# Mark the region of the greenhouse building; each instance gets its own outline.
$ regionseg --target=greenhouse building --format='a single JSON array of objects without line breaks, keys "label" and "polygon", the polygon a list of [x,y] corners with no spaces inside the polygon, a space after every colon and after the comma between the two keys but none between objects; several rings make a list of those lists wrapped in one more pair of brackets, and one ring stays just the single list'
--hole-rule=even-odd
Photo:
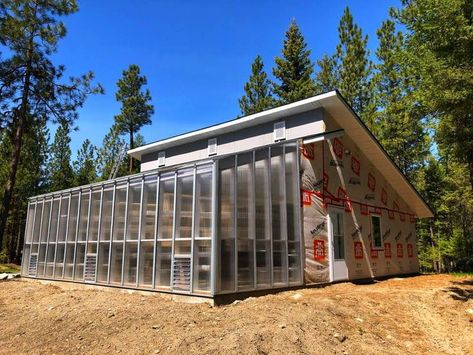
[{"label": "greenhouse building", "polygon": [[23,277],[66,281],[205,297],[216,299],[233,294],[294,287],[310,284],[377,277],[418,272],[415,226],[416,218],[429,217],[432,213],[428,206],[338,92],[334,91],[300,101],[131,149],[128,154],[141,162],[141,173],[116,179],[33,197],[29,200],[22,268]]}]

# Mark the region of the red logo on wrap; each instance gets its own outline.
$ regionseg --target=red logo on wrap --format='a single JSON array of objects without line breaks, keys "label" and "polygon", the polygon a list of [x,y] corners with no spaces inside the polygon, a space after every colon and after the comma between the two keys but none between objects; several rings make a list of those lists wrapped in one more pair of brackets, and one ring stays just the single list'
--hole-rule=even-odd
[{"label": "red logo on wrap", "polygon": [[311,193],[307,191],[302,190],[302,201],[303,205],[311,205]]},{"label": "red logo on wrap", "polygon": [[390,219],[394,219],[395,215],[394,216],[394,211],[392,210],[388,210],[388,215]]},{"label": "red logo on wrap", "polygon": [[411,223],[415,223],[416,219],[414,215],[410,215],[410,221]]},{"label": "red logo on wrap", "polygon": [[306,158],[310,160],[314,160],[315,158],[315,145],[314,143],[311,143],[303,145],[302,152],[302,153]]},{"label": "red logo on wrap", "polygon": [[378,258],[378,250],[374,249],[373,250],[372,244],[370,241],[370,250],[371,258],[376,259]]},{"label": "red logo on wrap", "polygon": [[362,216],[363,215],[367,215],[369,214],[368,211],[368,205],[364,204],[360,204],[360,208]]},{"label": "red logo on wrap", "polygon": [[314,240],[313,242],[314,256],[314,260],[320,261],[321,260],[325,260],[325,241],[323,240]]},{"label": "red logo on wrap", "polygon": [[373,174],[369,173],[368,174],[368,188],[372,191],[374,192],[375,190],[376,184],[376,180]]},{"label": "red logo on wrap", "polygon": [[351,161],[351,168],[354,174],[356,174],[358,177],[360,173],[360,163],[359,161],[356,157],[352,156]]},{"label": "red logo on wrap", "polygon": [[382,187],[381,196],[381,202],[385,205],[387,205],[387,193],[385,189],[383,188]]},{"label": "red logo on wrap", "polygon": [[406,219],[406,217],[404,213],[399,213],[400,215],[400,219],[403,223]]},{"label": "red logo on wrap", "polygon": [[347,212],[351,212],[352,210],[352,205],[348,195],[346,191],[341,187],[339,187],[338,192],[338,198],[341,199],[345,207],[345,211]]},{"label": "red logo on wrap", "polygon": [[412,258],[414,253],[413,252],[413,245],[411,244],[407,244],[407,253],[409,258]]},{"label": "red logo on wrap", "polygon": [[333,151],[337,158],[342,159],[343,157],[343,144],[338,138],[334,138],[333,143]]},{"label": "red logo on wrap", "polygon": [[397,246],[397,257],[399,258],[403,258],[403,245],[400,243],[398,243]]},{"label": "red logo on wrap", "polygon": [[354,244],[354,251],[355,259],[363,259],[363,249],[362,242],[360,241],[355,241]]},{"label": "red logo on wrap", "polygon": [[384,246],[385,258],[391,258],[392,256],[391,247],[391,243],[384,243]]}]

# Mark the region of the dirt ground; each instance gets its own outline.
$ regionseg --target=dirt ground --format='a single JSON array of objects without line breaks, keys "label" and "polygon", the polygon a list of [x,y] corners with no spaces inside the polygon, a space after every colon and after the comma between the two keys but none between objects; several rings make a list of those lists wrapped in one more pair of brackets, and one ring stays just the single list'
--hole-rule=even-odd
[{"label": "dirt ground", "polygon": [[425,353],[473,354],[473,278],[444,275],[427,275],[407,278],[395,278],[367,285],[343,283],[320,288],[308,288],[248,299],[225,306],[213,307],[207,304],[187,304],[170,301],[157,294],[125,293],[119,290],[104,290],[63,283],[48,285],[19,279],[0,282],[0,354],[27,353],[57,354],[102,353],[197,353],[201,354],[232,353],[282,353],[287,354],[322,353],[406,353],[410,354]]}]

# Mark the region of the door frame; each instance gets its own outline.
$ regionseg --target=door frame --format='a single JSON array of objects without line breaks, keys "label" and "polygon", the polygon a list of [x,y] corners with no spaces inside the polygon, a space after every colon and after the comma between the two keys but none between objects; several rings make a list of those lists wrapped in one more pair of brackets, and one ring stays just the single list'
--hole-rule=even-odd
[{"label": "door frame", "polygon": [[345,239],[346,237],[344,232],[344,259],[347,271],[346,278],[334,280],[334,276],[335,259],[334,256],[334,249],[333,245],[334,241],[334,237],[331,218],[331,213],[336,212],[342,214],[343,222],[343,229],[345,229],[345,213],[344,206],[330,205],[327,209],[327,228],[328,240],[329,262],[329,276],[330,282],[348,280],[348,267],[346,264],[346,243]]}]

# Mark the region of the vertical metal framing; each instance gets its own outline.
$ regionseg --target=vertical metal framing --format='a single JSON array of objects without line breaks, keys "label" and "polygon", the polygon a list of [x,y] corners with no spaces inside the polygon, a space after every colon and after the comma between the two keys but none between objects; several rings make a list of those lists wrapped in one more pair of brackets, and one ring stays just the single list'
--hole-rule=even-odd
[{"label": "vertical metal framing", "polygon": [[282,236],[285,241],[285,252],[286,264],[284,269],[283,267],[283,273],[285,273],[286,280],[285,281],[287,287],[289,284],[289,261],[288,238],[288,233],[287,228],[288,224],[287,219],[287,197],[286,174],[286,145],[282,143],[282,157],[281,161],[282,167],[281,172],[282,176],[282,180],[281,180],[283,196],[282,211],[281,215],[282,219],[281,218],[282,230]]},{"label": "vertical metal framing", "polygon": [[90,221],[91,215],[92,197],[93,191],[92,187],[89,187],[89,202],[88,207],[87,216],[86,237],[84,253],[84,258],[83,273],[82,277],[84,280],[82,281],[85,281],[84,277],[85,273],[85,262],[87,258],[88,250],[88,243],[89,235]]},{"label": "vertical metal framing", "polygon": [[219,269],[217,263],[218,257],[217,253],[218,249],[218,241],[217,228],[218,208],[217,204],[218,186],[218,160],[214,160],[212,167],[212,197],[211,201],[212,207],[212,219],[211,226],[212,224],[211,241],[211,268],[210,266],[211,274],[210,276],[211,280],[211,296],[216,294],[219,283],[217,279],[217,270]]},{"label": "vertical metal framing", "polygon": [[234,292],[238,291],[238,233],[237,229],[238,229],[237,225],[238,219],[237,220],[238,208],[238,199],[237,201],[238,193],[238,156],[239,155],[235,154],[234,159],[234,171],[233,182],[234,186],[233,191],[233,224],[234,246]]},{"label": "vertical metal framing", "polygon": [[62,200],[63,198],[61,193],[59,200],[58,214],[56,230],[55,246],[53,264],[53,269],[52,276],[54,279],[55,275],[56,263],[57,252],[58,240],[58,236],[60,221],[61,216]]},{"label": "vertical metal framing", "polygon": [[73,280],[75,279],[76,261],[77,247],[77,243],[79,228],[80,216],[80,212],[82,201],[82,190],[79,190],[78,201],[77,217],[76,224],[75,236],[74,247],[73,266],[72,279]]},{"label": "vertical metal framing", "polygon": [[54,202],[54,196],[51,196],[51,202],[49,216],[48,227],[46,237],[46,246],[44,262],[43,269],[43,277],[46,277],[46,270],[48,253],[49,245],[49,238],[51,222],[53,206]]},{"label": "vertical metal framing", "polygon": [[108,264],[107,273],[107,284],[110,284],[111,259],[112,255],[112,249],[114,226],[114,218],[116,198],[116,182],[114,182],[113,187],[113,191],[111,209],[110,233],[109,242]]},{"label": "vertical metal framing", "polygon": [[124,222],[123,243],[122,259],[121,274],[121,283],[120,283],[123,287],[124,281],[125,258],[126,246],[127,239],[128,217],[129,194],[129,187],[130,183],[129,179],[127,179],[126,188],[126,198],[125,207]]},{"label": "vertical metal framing", "polygon": [[171,261],[170,280],[170,286],[171,292],[173,289],[173,281],[174,265],[175,239],[176,219],[176,215],[177,193],[177,171],[175,171],[174,174],[174,181],[173,202],[173,213],[172,234],[172,238],[171,245],[172,243],[171,254]]},{"label": "vertical metal framing", "polygon": [[194,289],[193,280],[194,282],[194,255],[195,247],[194,249],[195,239],[195,223],[196,217],[195,213],[196,209],[196,185],[197,169],[196,165],[194,165],[193,172],[193,180],[192,203],[192,210],[191,214],[192,218],[191,227],[191,253],[190,276],[190,284],[189,291],[192,293]]},{"label": "vertical metal framing", "polygon": [[[30,214],[30,210],[31,202],[28,202],[27,211],[27,216],[24,231],[24,240],[22,252],[21,265],[20,269],[21,274],[25,274],[24,270],[25,264],[25,260],[23,251],[25,250],[25,247],[27,243],[27,235],[29,218],[31,218]],[[30,255],[31,253],[31,245],[30,247]],[[35,208],[36,210],[36,206],[35,204]],[[31,227],[34,228],[34,226]],[[29,255],[28,258],[29,260]]]},{"label": "vertical metal framing", "polygon": [[43,197],[42,202],[41,218],[40,223],[40,230],[38,236],[38,248],[36,264],[36,272],[35,277],[37,277],[38,271],[39,258],[41,246],[41,237],[43,225],[43,218],[45,207],[45,203],[46,199],[44,198]]},{"label": "vertical metal framing", "polygon": [[139,214],[138,229],[137,254],[137,259],[136,263],[137,263],[135,279],[136,277],[136,287],[138,287],[139,283],[139,271],[141,267],[140,263],[141,261],[141,239],[142,227],[143,219],[142,221],[143,213],[143,204],[144,194],[145,178],[143,175],[141,178],[141,183],[140,204]]},{"label": "vertical metal framing", "polygon": [[96,253],[95,277],[94,282],[95,283],[97,283],[97,276],[98,266],[100,261],[99,258],[99,254],[101,231],[102,215],[103,205],[104,187],[102,184],[101,189],[100,197],[99,212],[99,219],[97,229]]},{"label": "vertical metal framing", "polygon": [[269,247],[270,257],[270,288],[274,288],[274,279],[273,272],[274,274],[273,259],[273,224],[272,207],[273,209],[272,200],[272,164],[271,151],[271,147],[268,147],[268,189],[269,195],[268,193],[269,206],[268,210],[269,216],[269,234],[270,238],[269,243],[270,249]]},{"label": "vertical metal framing", "polygon": [[64,279],[64,276],[66,264],[66,259],[67,253],[66,253],[68,242],[69,223],[70,215],[71,202],[72,198],[72,193],[69,193],[68,211],[67,212],[66,227],[64,243],[64,250],[63,267],[62,272],[61,279]]},{"label": "vertical metal framing", "polygon": [[152,286],[153,290],[155,288],[156,280],[156,257],[157,249],[158,227],[159,199],[160,195],[159,191],[160,187],[160,174],[157,174],[156,179],[156,190],[155,211],[154,233],[153,260],[153,266],[152,271],[153,269],[152,280]]},{"label": "vertical metal framing", "polygon": [[252,155],[252,184],[253,188],[251,189],[252,195],[252,209],[251,214],[253,218],[251,222],[253,226],[252,228],[253,232],[253,289],[257,289],[257,264],[256,257],[257,259],[256,240],[256,219],[257,221],[256,215],[257,211],[256,210],[256,189],[258,188],[256,185],[256,150],[253,150]]},{"label": "vertical metal framing", "polygon": [[[303,229],[303,209],[301,201],[301,179],[298,173],[296,184],[297,189],[296,194],[296,199],[297,205],[295,206],[297,211],[297,220],[299,224],[298,228],[299,232],[299,264],[300,264],[299,268],[300,276],[299,282],[301,285],[304,281],[304,273],[305,257],[304,253],[305,247],[305,241]],[[297,141],[296,146],[296,171],[299,172],[300,170],[300,141]]]}]

